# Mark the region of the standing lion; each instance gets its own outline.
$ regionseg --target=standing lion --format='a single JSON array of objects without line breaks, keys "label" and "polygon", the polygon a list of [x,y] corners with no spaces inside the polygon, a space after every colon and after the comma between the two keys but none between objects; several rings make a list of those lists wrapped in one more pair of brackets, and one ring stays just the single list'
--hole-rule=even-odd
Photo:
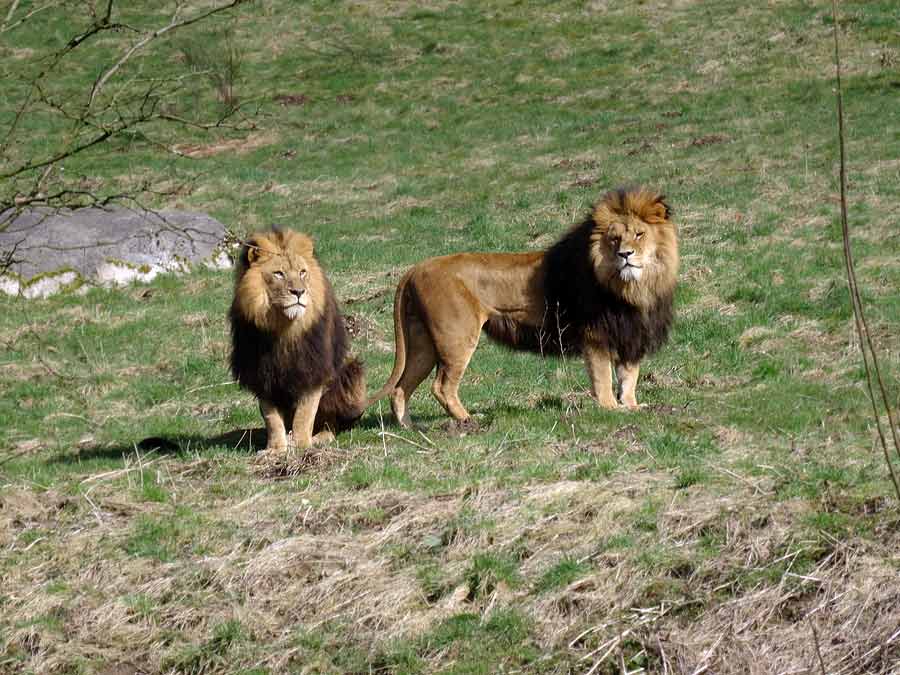
[{"label": "standing lion", "polygon": [[[393,414],[403,427],[411,423],[406,403],[419,385],[437,365],[432,393],[452,417],[463,422],[470,416],[458,397],[459,384],[477,346],[482,327],[491,338],[511,348],[547,354],[583,354],[597,403],[604,408],[639,407],[635,395],[640,361],[665,343],[673,318],[673,299],[679,262],[676,231],[663,195],[643,187],[607,192],[583,223],[575,226],[547,251],[523,253],[465,253],[428,259],[411,268],[400,281],[395,295],[394,316],[396,348],[393,372],[384,387],[368,401],[372,403],[390,394]],[[612,375],[614,368],[619,391],[614,395]]]},{"label": "standing lion", "polygon": [[291,431],[293,444],[300,448],[331,440],[334,433],[351,427],[364,411],[365,387],[363,366],[358,360],[347,356],[349,338],[332,289],[313,253],[313,241],[305,235],[279,228],[251,235],[242,248],[236,270],[234,297],[230,312],[232,342],[231,369],[236,380],[257,397],[268,435],[267,450],[284,451],[288,444],[287,431]]}]

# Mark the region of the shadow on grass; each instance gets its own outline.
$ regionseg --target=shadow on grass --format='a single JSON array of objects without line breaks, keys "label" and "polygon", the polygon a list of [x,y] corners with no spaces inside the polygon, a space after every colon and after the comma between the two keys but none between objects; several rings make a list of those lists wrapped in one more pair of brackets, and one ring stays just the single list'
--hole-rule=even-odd
[{"label": "shadow on grass", "polygon": [[138,449],[144,451],[149,451],[153,450],[164,453],[191,453],[216,448],[225,448],[231,451],[243,453],[260,451],[266,447],[267,441],[267,435],[264,427],[237,429],[210,437],[193,435],[166,437],[158,436],[146,438],[136,444]]},{"label": "shadow on grass", "polygon": [[214,448],[223,448],[235,453],[254,453],[266,447],[266,434],[264,428],[249,428],[234,430],[210,437],[190,435],[166,437],[160,436],[149,437],[129,445],[119,445],[83,448],[77,452],[60,454],[48,460],[48,464],[73,464],[89,460],[117,460],[133,455],[137,452],[171,455],[184,455],[200,452]]},{"label": "shadow on grass", "polygon": [[[395,432],[402,431],[402,427],[396,423],[391,412],[385,413],[372,412],[364,414],[357,422],[354,428],[361,430],[374,431],[379,431],[383,428],[387,431]],[[431,413],[419,414],[412,412],[410,414],[412,418],[414,426],[418,426],[424,429],[432,427],[437,422],[448,419],[448,415]]]},{"label": "shadow on grass", "polygon": [[[237,429],[213,436],[188,435],[154,436],[129,444],[121,444],[83,447],[79,451],[60,453],[48,459],[46,464],[71,465],[91,460],[120,460],[124,457],[133,456],[137,452],[142,454],[177,455],[186,456],[214,449],[221,449],[238,454],[253,454],[266,448],[267,436],[264,427]],[[361,417],[354,428],[377,432],[383,429],[395,434],[403,431],[394,421],[390,413],[386,415],[371,411]],[[450,418],[441,414],[424,414],[413,419],[420,431],[448,431],[444,428]],[[477,428],[490,426],[493,417],[489,415],[487,420],[481,420]]]},{"label": "shadow on grass", "polygon": [[545,395],[540,398],[535,405],[535,409],[540,410],[551,410],[562,411],[567,408],[568,404],[561,396],[557,396]]}]

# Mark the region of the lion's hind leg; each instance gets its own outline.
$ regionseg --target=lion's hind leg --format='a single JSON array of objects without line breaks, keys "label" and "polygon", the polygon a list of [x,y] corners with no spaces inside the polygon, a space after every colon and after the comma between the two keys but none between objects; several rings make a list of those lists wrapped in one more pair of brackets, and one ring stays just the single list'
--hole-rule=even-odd
[{"label": "lion's hind leg", "polygon": [[[481,328],[481,324],[473,317],[467,330],[460,330],[453,342],[452,347],[446,344],[438,344],[439,363],[436,377],[432,386],[432,393],[438,401],[453,418],[459,421],[464,421],[471,417],[459,398],[459,386],[471,359],[477,347]],[[460,321],[457,325],[461,329],[464,322]]]},{"label": "lion's hind leg", "polygon": [[474,344],[455,353],[452,360],[448,362],[441,362],[438,366],[438,370],[432,388],[432,393],[438,401],[453,418],[459,421],[466,421],[470,416],[460,399],[458,394],[460,383],[477,346],[477,336]]},{"label": "lion's hind leg", "polygon": [[398,424],[405,428],[409,428],[412,424],[407,407],[407,403],[416,389],[434,368],[437,358],[435,347],[425,326],[418,318],[412,318],[405,327],[406,337],[406,357],[405,368],[397,385],[391,395],[391,405],[393,414]]},{"label": "lion's hind leg", "polygon": [[488,317],[477,296],[463,284],[459,283],[456,291],[441,308],[441,316],[432,316],[432,330],[438,357],[438,371],[432,387],[432,394],[451,416],[458,421],[468,420],[470,416],[460,400],[458,393],[460,383],[478,344],[482,328]]}]

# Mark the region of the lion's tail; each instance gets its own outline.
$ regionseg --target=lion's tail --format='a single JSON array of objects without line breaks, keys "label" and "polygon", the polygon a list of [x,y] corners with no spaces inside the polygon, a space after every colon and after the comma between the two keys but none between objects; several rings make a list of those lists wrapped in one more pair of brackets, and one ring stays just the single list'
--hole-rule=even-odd
[{"label": "lion's tail", "polygon": [[364,367],[361,361],[355,357],[346,361],[340,369],[335,378],[328,386],[320,401],[316,417],[315,432],[327,428],[336,433],[349,429],[361,416],[366,406],[366,388]]},{"label": "lion's tail", "polygon": [[408,282],[411,273],[407,272],[402,278],[398,285],[395,295],[393,312],[395,340],[395,359],[392,372],[388,380],[383,387],[365,402],[365,408],[389,395],[396,387],[406,366],[406,338],[403,319],[404,307]]}]

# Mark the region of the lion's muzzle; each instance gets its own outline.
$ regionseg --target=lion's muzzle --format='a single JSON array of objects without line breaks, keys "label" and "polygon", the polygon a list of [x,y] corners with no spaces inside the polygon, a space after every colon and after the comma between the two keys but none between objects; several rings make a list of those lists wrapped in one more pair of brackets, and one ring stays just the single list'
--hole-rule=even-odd
[{"label": "lion's muzzle", "polygon": [[289,295],[282,307],[284,313],[287,318],[292,321],[302,316],[306,310],[308,302],[308,294],[305,288],[298,289],[292,287],[289,291]]}]

